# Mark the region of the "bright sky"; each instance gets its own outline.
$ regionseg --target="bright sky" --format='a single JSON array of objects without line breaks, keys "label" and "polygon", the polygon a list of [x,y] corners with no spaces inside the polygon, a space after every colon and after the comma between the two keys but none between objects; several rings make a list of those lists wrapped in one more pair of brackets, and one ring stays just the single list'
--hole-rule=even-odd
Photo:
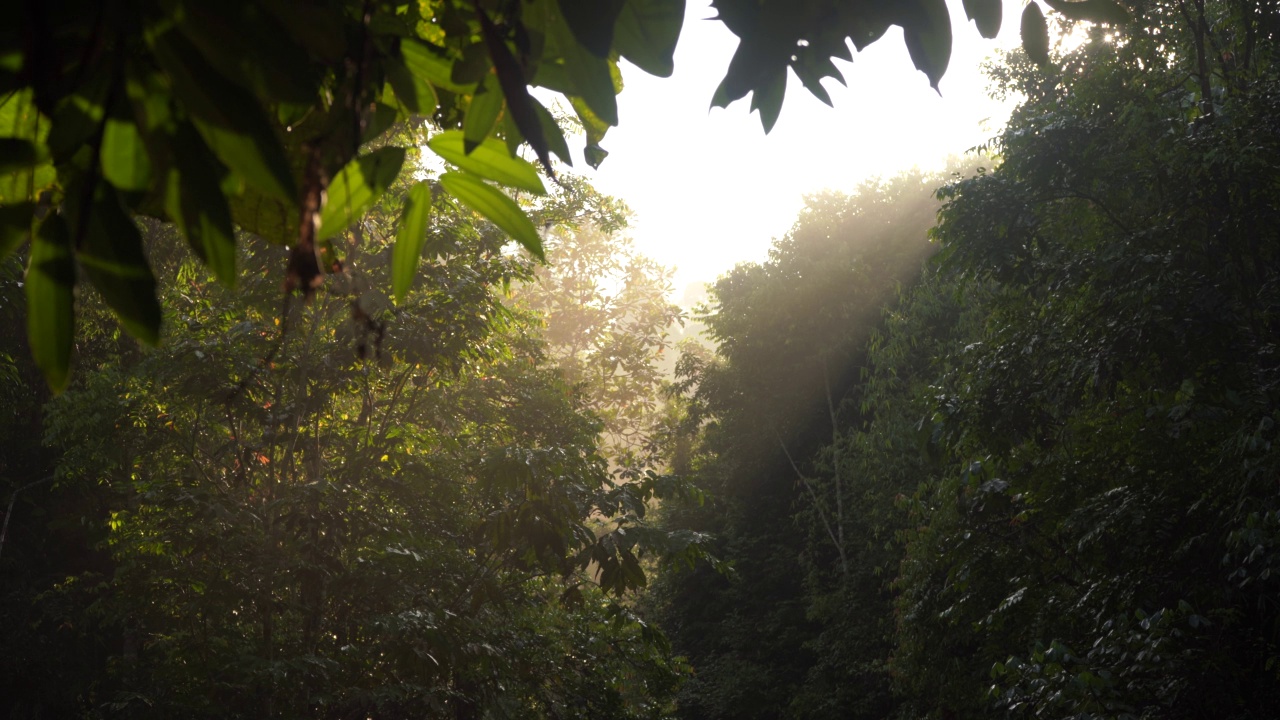
[{"label": "bright sky", "polygon": [[710,281],[739,262],[763,260],[773,239],[785,235],[803,204],[803,195],[827,188],[850,191],[869,176],[889,175],[916,166],[934,168],[949,154],[958,154],[994,135],[1010,111],[987,97],[979,65],[1000,47],[1018,45],[1019,4],[1008,2],[1000,35],[994,42],[982,39],[957,2],[950,2],[955,41],[949,69],[941,83],[941,98],[913,67],[897,27],[848,64],[836,61],[849,87],[826,81],[835,109],[822,104],[791,76],[781,116],[767,137],[747,99],[708,113],[710,100],[736,48],[738,39],[719,22],[704,20],[715,14],[704,0],[690,0],[672,78],[655,78],[628,64],[622,70],[626,85],[619,98],[620,126],[610,130],[602,144],[610,153],[598,172],[575,160],[599,190],[624,199],[636,214],[631,233],[642,252],[677,270],[675,286],[678,299],[688,283]]}]

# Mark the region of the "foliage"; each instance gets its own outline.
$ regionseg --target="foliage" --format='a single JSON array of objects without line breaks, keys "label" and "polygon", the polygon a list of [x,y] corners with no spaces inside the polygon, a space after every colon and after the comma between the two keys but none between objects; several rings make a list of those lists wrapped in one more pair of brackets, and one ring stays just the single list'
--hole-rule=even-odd
[{"label": "foliage", "polygon": [[629,477],[637,477],[645,467],[659,467],[666,450],[659,436],[664,417],[661,393],[664,381],[658,362],[671,348],[667,331],[684,316],[678,307],[668,301],[671,272],[636,251],[630,238],[618,237],[594,225],[558,226],[545,237],[548,265],[536,269],[534,281],[515,287],[514,304],[543,316],[549,359],[561,370],[566,381],[582,393],[583,403],[603,421],[602,448],[609,460]]},{"label": "foliage", "polygon": [[809,531],[791,518],[817,492],[821,509],[831,534],[813,545],[825,586],[843,582],[840,562],[831,570],[825,561],[850,549],[832,542],[852,531],[854,505],[842,505],[841,489],[819,476],[830,472],[830,464],[810,460],[846,417],[833,408],[857,379],[860,351],[877,321],[879,305],[891,297],[898,281],[912,277],[929,248],[924,236],[936,204],[919,173],[865,185],[855,196],[826,193],[812,197],[792,231],[774,246],[766,263],[741,265],[712,286],[713,307],[704,319],[717,346],[717,355],[685,354],[677,368],[681,388],[688,393],[685,432],[697,432],[687,464],[691,476],[716,499],[708,508],[664,506],[669,526],[716,533],[717,555],[734,564],[733,579],[718,578],[708,566],[662,580],[659,599],[664,624],[677,648],[688,655],[696,673],[680,697],[681,718],[835,717],[857,712],[873,717],[884,705],[857,697],[867,668],[851,671],[817,639],[821,622],[838,610],[813,608],[805,590]]},{"label": "foliage", "polygon": [[[170,311],[163,347],[144,353],[122,339],[96,298],[85,298],[81,376],[48,408],[46,444],[56,455],[57,487],[92,496],[101,514],[84,517],[98,562],[88,568],[52,563],[48,575],[23,574],[32,592],[7,594],[6,623],[27,613],[40,646],[5,651],[32,663],[6,679],[6,711],[167,717],[350,716],[661,717],[686,671],[624,597],[648,582],[643,562],[699,557],[699,537],[658,533],[643,519],[653,500],[685,491],[679,481],[651,474],[626,485],[614,485],[597,450],[598,425],[550,366],[527,316],[507,310],[497,290],[531,275],[525,260],[504,251],[505,235],[436,195],[427,236],[432,248],[400,303],[367,288],[383,286],[395,260],[391,239],[399,200],[415,186],[402,182],[377,202],[347,254],[347,289],[332,284],[282,311],[273,268],[279,249],[247,236],[238,243],[246,271],[234,293],[171,250],[176,228],[153,223],[142,226]],[[52,673],[65,678],[62,695],[22,681],[56,658],[60,646],[94,648],[81,667]],[[26,554],[41,524],[31,522],[16,547]],[[53,522],[68,522],[77,508],[52,506]]]},{"label": "foliage", "polygon": [[[33,356],[54,390],[68,383],[77,287],[87,279],[134,337],[155,345],[162,316],[153,272],[130,216],[143,215],[174,222],[194,254],[229,288],[236,282],[236,228],[290,247],[284,287],[308,295],[342,264],[332,245],[363,217],[401,172],[410,144],[384,142],[388,127],[429,123],[440,132],[426,145],[452,165],[440,179],[446,191],[540,257],[542,242],[524,210],[498,186],[540,194],[545,185],[517,149],[527,143],[550,176],[552,154],[572,165],[562,130],[528,87],[544,88],[568,98],[586,134],[585,160],[595,167],[608,153],[599,145],[608,129],[618,124],[619,61],[625,59],[648,73],[669,76],[684,14],[684,0],[504,0],[497,2],[364,0],[113,3],[24,1],[0,35],[0,253],[6,255],[29,239],[28,328]],[[936,84],[950,59],[951,27],[944,0],[851,3],[720,0],[714,5],[742,43],[712,103],[723,106],[751,92],[767,131],[779,115],[788,67],[819,97],[830,101],[819,80],[838,76],[831,57],[851,59],[846,41],[861,49],[899,24],[914,63]],[[421,250],[425,188],[402,209],[401,263],[393,285],[401,289]],[[1069,17],[1113,21],[1124,14],[1112,0],[1052,3]],[[964,7],[986,37],[999,28],[999,0],[965,0]]]}]

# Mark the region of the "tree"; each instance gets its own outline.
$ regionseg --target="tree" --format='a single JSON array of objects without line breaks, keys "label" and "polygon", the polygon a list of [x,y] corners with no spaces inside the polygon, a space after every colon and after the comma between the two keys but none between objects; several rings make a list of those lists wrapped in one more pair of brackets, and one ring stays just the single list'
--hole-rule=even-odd
[{"label": "tree", "polygon": [[548,354],[570,384],[579,390],[587,407],[603,420],[603,449],[610,461],[631,478],[643,474],[643,469],[659,467],[666,450],[659,442],[659,426],[663,419],[661,392],[664,380],[658,363],[664,353],[672,350],[667,331],[684,316],[678,307],[668,301],[671,272],[636,251],[631,240],[594,225],[559,226],[544,238],[548,264],[536,269],[534,281],[516,286],[513,297],[515,306],[534,311],[544,318]]},{"label": "tree", "polygon": [[[0,34],[0,151],[0,252],[9,253],[29,239],[27,324],[33,356],[53,388],[64,388],[69,372],[77,287],[82,276],[98,290],[129,332],[145,343],[157,343],[162,313],[142,242],[128,217],[145,215],[173,221],[192,250],[229,287],[236,281],[235,227],[291,248],[283,284],[306,295],[342,264],[332,248],[400,174],[407,148],[391,143],[360,153],[394,124],[429,121],[441,131],[427,145],[451,164],[441,186],[540,256],[540,238],[523,210],[492,183],[533,193],[545,192],[536,170],[515,151],[526,142],[550,176],[552,154],[571,165],[564,135],[546,110],[527,90],[531,84],[568,96],[587,134],[586,160],[597,165],[606,154],[599,142],[618,121],[619,58],[657,75],[668,75],[683,16],[682,0],[472,2],[449,0],[413,3],[368,0],[110,3],[26,1]],[[750,92],[768,130],[779,111],[788,67],[822,98],[821,77],[837,77],[830,57],[848,57],[846,38],[861,50],[894,24],[902,26],[914,63],[936,83],[949,59],[951,30],[944,0],[850,3],[723,0],[715,4],[726,24],[744,40],[713,102],[724,105]],[[401,216],[397,288],[412,275],[422,248],[428,188],[419,185]],[[1049,3],[1074,17],[1114,21],[1122,11],[1110,0]],[[999,0],[967,0],[964,6],[984,35],[994,34],[1001,11]]]}]

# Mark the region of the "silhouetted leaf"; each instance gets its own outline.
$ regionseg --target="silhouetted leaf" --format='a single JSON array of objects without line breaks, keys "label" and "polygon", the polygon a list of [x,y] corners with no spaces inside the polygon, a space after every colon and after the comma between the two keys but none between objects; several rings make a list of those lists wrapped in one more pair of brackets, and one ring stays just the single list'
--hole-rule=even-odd
[{"label": "silhouetted leaf", "polygon": [[963,4],[967,18],[974,21],[981,36],[988,39],[993,39],[997,36],[1002,23],[1003,9],[1001,0],[964,0]]},{"label": "silhouetted leaf", "polygon": [[600,58],[607,58],[612,48],[616,23],[624,5],[623,0],[558,0],[561,12],[574,37],[581,46]]},{"label": "silhouetted leaf", "polygon": [[1127,23],[1132,19],[1127,9],[1113,0],[1045,0],[1046,4],[1052,9],[1073,21],[1088,21],[1096,23],[1121,24]]},{"label": "silhouetted leaf", "polygon": [[42,222],[33,239],[26,276],[27,320],[28,338],[34,360],[52,390],[56,393],[62,391],[67,385],[74,332],[74,290],[76,270],[72,256],[70,235],[62,215],[52,214]]},{"label": "silhouetted leaf", "polygon": [[1042,11],[1037,3],[1031,2],[1025,8],[1021,17],[1021,38],[1024,51],[1033,62],[1042,66],[1048,64],[1048,31],[1047,24]]},{"label": "silhouetted leaf", "polygon": [[0,260],[4,259],[24,242],[30,234],[35,208],[35,203],[26,202],[17,204],[0,206]]},{"label": "silhouetted leaf", "polygon": [[684,19],[685,9],[685,0],[625,0],[615,27],[614,44],[620,55],[648,73],[661,77],[669,77],[674,69],[673,57]]}]

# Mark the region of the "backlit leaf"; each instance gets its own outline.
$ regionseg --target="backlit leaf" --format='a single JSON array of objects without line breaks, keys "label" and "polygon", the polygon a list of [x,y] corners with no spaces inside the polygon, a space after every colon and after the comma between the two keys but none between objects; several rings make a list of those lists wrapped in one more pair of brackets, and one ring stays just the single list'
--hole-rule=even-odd
[{"label": "backlit leaf", "polygon": [[624,5],[623,0],[558,0],[561,12],[574,37],[581,46],[600,58],[607,58],[612,48],[616,23]]},{"label": "backlit leaf", "polygon": [[463,120],[463,131],[468,151],[479,144],[489,136],[504,106],[504,98],[497,76],[489,73],[476,89]]},{"label": "backlit leaf", "polygon": [[442,157],[460,168],[505,185],[527,190],[539,194],[545,193],[545,188],[534,166],[521,158],[511,156],[503,142],[494,138],[487,139],[468,154],[465,150],[463,133],[455,130],[439,133],[428,141],[428,147]]},{"label": "backlit leaf", "polygon": [[541,240],[532,222],[520,207],[502,191],[487,184],[477,176],[456,172],[447,172],[440,177],[440,183],[448,192],[468,207],[492,222],[517,241],[539,259],[545,261]]},{"label": "backlit leaf", "polygon": [[988,39],[993,39],[997,36],[1002,23],[1003,9],[1001,0],[964,0],[963,4],[967,18],[974,21],[981,36]]},{"label": "backlit leaf", "polygon": [[401,147],[387,146],[354,159],[335,175],[328,188],[328,199],[322,211],[317,237],[323,239],[336,235],[361,218],[396,179],[403,163],[405,152]]},{"label": "backlit leaf", "polygon": [[402,302],[411,286],[415,277],[426,235],[432,200],[430,184],[426,181],[417,183],[407,194],[391,259],[392,290],[397,303]]}]

